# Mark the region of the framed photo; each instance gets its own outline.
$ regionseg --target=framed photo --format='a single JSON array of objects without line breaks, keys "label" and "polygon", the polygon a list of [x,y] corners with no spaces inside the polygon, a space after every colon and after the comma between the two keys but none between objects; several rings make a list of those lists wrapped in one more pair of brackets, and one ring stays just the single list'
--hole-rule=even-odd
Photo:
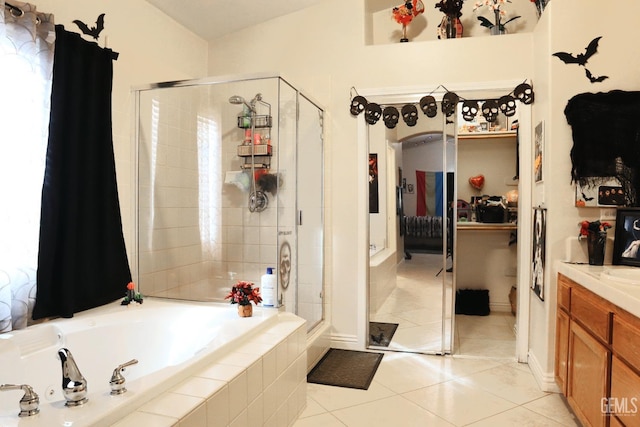
[{"label": "framed photo", "polygon": [[414,193],[414,185],[412,184],[407,184],[407,193],[412,194]]},{"label": "framed photo", "polygon": [[544,137],[544,122],[540,121],[535,128],[535,137],[534,168],[533,167],[534,175],[534,179],[536,183],[543,182],[543,159]]},{"label": "framed photo", "polygon": [[542,208],[534,208],[533,227],[533,233],[532,270],[531,287],[535,294],[544,302],[544,271],[546,230],[546,209]]},{"label": "framed photo", "polygon": [[587,186],[581,186],[578,182],[576,184],[575,207],[609,207],[624,206],[626,202],[625,192],[619,180],[614,177],[604,177],[598,178],[597,183]]},{"label": "framed photo", "polygon": [[616,216],[616,221],[614,247],[612,259],[612,264],[617,265],[621,265],[640,266],[640,208],[618,208]]}]

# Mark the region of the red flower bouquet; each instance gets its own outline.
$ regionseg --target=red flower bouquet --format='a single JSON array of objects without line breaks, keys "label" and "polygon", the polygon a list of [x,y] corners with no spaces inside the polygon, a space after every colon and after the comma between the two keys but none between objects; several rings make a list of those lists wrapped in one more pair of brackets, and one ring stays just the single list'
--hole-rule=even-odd
[{"label": "red flower bouquet", "polygon": [[229,294],[224,299],[230,299],[231,304],[248,305],[253,301],[256,305],[262,301],[261,294],[260,296],[259,288],[254,288],[254,283],[247,281],[238,281],[236,285],[233,286]]}]

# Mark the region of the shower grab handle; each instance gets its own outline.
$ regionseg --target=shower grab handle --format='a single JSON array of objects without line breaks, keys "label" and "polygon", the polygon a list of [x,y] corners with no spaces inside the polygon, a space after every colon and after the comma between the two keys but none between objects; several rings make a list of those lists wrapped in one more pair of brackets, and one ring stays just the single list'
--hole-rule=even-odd
[{"label": "shower grab handle", "polygon": [[20,407],[19,417],[26,417],[38,414],[39,412],[39,398],[37,394],[31,386],[25,384],[21,385],[7,384],[2,384],[0,387],[0,391],[11,390],[23,390],[25,393],[21,399],[19,403]]},{"label": "shower grab handle", "polygon": [[117,395],[122,394],[127,391],[124,385],[126,381],[124,377],[121,373],[127,367],[138,363],[138,359],[133,359],[120,365],[114,369],[111,379],[109,383],[111,387],[111,395]]}]

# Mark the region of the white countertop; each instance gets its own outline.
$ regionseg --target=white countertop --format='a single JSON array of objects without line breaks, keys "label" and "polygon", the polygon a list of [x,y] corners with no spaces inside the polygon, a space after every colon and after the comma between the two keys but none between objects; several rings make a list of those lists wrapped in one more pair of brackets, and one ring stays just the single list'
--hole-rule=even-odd
[{"label": "white countertop", "polygon": [[640,318],[640,285],[630,285],[601,279],[599,274],[608,269],[637,269],[637,267],[614,265],[595,266],[584,264],[574,264],[563,262],[557,262],[558,272],[580,284],[584,287],[619,307]]}]

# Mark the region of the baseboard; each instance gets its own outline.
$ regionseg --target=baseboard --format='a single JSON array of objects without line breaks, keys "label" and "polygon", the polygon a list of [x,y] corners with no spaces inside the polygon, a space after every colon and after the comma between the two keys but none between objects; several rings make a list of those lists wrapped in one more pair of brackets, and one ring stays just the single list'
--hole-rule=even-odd
[{"label": "baseboard", "polygon": [[489,305],[491,312],[511,312],[511,307],[510,303],[491,303],[491,301]]},{"label": "baseboard", "polygon": [[335,348],[349,350],[361,350],[361,349],[358,343],[358,338],[356,335],[338,334],[330,334],[330,347]]},{"label": "baseboard", "polygon": [[561,392],[555,380],[554,372],[544,372],[541,367],[534,354],[530,350],[528,353],[528,364],[533,375],[541,390],[545,392],[559,393]]}]

